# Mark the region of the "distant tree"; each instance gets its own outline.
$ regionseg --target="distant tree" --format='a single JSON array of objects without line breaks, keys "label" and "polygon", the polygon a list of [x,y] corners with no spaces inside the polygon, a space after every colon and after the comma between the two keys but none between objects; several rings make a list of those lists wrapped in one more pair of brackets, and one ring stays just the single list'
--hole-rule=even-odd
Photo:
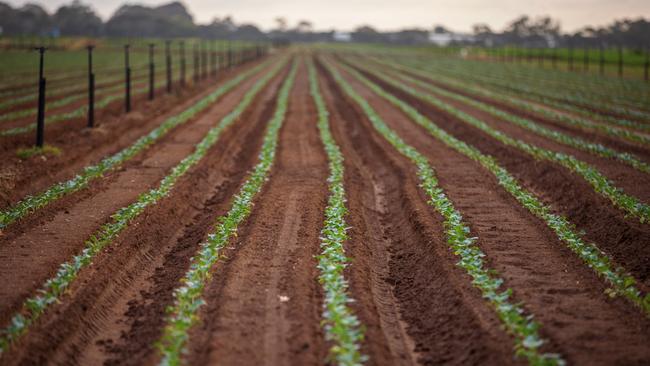
[{"label": "distant tree", "polygon": [[136,5],[124,5],[118,9],[114,15],[110,18],[106,24],[106,34],[113,36],[167,37],[180,36],[194,36],[197,32],[197,28],[193,22],[192,16],[188,13],[184,5],[178,2],[174,2],[169,4],[153,8]]},{"label": "distant tree", "polygon": [[560,27],[558,22],[554,21],[549,17],[543,17],[533,20],[528,16],[524,15],[512,21],[505,31],[500,35],[500,40],[506,43],[511,43],[535,47],[545,47],[556,42],[560,37]]},{"label": "distant tree", "polygon": [[61,6],[56,12],[53,17],[53,22],[58,28],[62,35],[87,36],[98,36],[102,34],[103,30],[103,23],[102,21],[89,6],[82,4],[79,0],[75,0],[69,5]]},{"label": "distant tree", "polygon": [[27,4],[15,11],[14,15],[19,26],[19,34],[44,35],[52,31],[52,21],[49,14],[40,6],[35,4]]},{"label": "distant tree", "polygon": [[493,33],[491,29],[488,25],[483,23],[479,23],[472,26],[474,36],[475,35],[482,35],[491,34]]},{"label": "distant tree", "polygon": [[22,29],[17,15],[17,11],[7,4],[0,1],[0,27],[2,31],[1,33],[7,35],[14,35],[22,33]]},{"label": "distant tree", "polygon": [[634,20],[628,19],[624,19],[620,21],[617,21],[606,29],[602,29],[602,38],[606,41],[623,45],[630,47],[645,48],[650,47],[650,22],[643,19]]},{"label": "distant tree", "polygon": [[353,41],[357,42],[372,43],[376,43],[383,42],[387,40],[383,35],[376,30],[370,26],[364,25],[366,26],[361,26],[357,28],[351,33],[351,37]]},{"label": "distant tree", "polygon": [[209,38],[219,38],[221,39],[228,38],[238,29],[231,16],[227,16],[222,19],[218,18],[214,18],[210,24],[206,25],[198,25],[198,35],[202,37]]},{"label": "distant tree", "polygon": [[429,38],[429,32],[425,30],[419,29],[406,29],[401,31],[390,34],[389,37],[391,43],[408,44],[412,45],[419,44],[423,44],[428,42]]},{"label": "distant tree", "polygon": [[496,43],[495,39],[496,37],[489,26],[483,23],[473,25],[472,31],[476,43],[481,44],[487,46],[491,46]]},{"label": "distant tree", "polygon": [[276,31],[280,32],[284,32],[287,30],[288,24],[286,18],[282,17],[277,17],[274,19],[276,23]]},{"label": "distant tree", "polygon": [[434,28],[434,33],[438,34],[451,33],[450,31],[443,26],[441,25],[435,25]]},{"label": "distant tree", "polygon": [[303,20],[299,22],[296,29],[299,33],[308,33],[312,31],[313,25],[310,21],[304,20]]},{"label": "distant tree", "polygon": [[253,41],[258,40],[263,40],[267,37],[261,30],[254,25],[250,24],[244,24],[240,26],[233,32],[232,37],[233,39]]}]

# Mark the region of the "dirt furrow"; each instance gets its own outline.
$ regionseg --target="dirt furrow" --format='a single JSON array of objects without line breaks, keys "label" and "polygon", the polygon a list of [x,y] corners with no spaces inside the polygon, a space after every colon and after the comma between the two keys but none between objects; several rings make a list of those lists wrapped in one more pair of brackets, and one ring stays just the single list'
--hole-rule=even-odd
[{"label": "dirt furrow", "polygon": [[427,198],[419,190],[416,175],[411,163],[400,155],[376,133],[361,112],[342,93],[329,74],[321,68],[324,82],[324,94],[331,112],[332,129],[346,159],[346,185],[350,212],[348,221],[352,227],[346,250],[353,261],[346,274],[351,286],[351,295],[356,301],[351,305],[366,328],[366,343],[361,351],[370,356],[369,364],[413,364],[415,359],[424,364],[513,364],[512,341],[502,330],[498,320],[472,285],[470,277],[455,265],[456,259],[445,243],[441,218],[426,204]]},{"label": "dirt furrow", "polygon": [[154,186],[167,174],[169,170],[190,153],[211,127],[232,110],[256,79],[252,77],[212,106],[198,118],[178,128],[162,139],[143,154],[126,163],[122,169],[114,172],[100,182],[94,182],[82,195],[72,194],[54,205],[39,212],[33,217],[7,229],[0,239],[0,276],[10,284],[0,289],[0,324],[6,324],[9,316],[19,308],[24,298],[35,291],[45,280],[53,275],[60,264],[78,252],[86,239],[104,223],[108,221],[113,212],[135,200],[139,194]]},{"label": "dirt furrow", "polygon": [[605,286],[547,227],[519,205],[517,201],[498,186],[495,178],[477,164],[448,147],[411,121],[405,115],[361,84],[348,77],[357,91],[361,93],[383,119],[409,143],[430,158],[443,187],[478,237],[480,246],[486,254],[491,267],[500,272],[506,281],[505,286],[513,289],[515,298],[523,300],[528,309],[542,324],[542,334],[550,339],[549,351],[561,353],[571,364],[640,364],[650,361],[650,351],[646,346],[650,340],[650,324],[643,315],[622,299],[609,299],[605,292]]},{"label": "dirt furrow", "polygon": [[238,238],[224,252],[224,259],[217,263],[211,282],[206,288],[204,298],[207,303],[199,312],[202,323],[190,333],[190,351],[187,357],[188,364],[256,365],[322,364],[327,352],[320,326],[322,299],[315,256],[319,251],[319,234],[323,224],[327,193],[327,161],[316,127],[316,112],[309,93],[306,68],[301,65],[290,98],[288,114],[280,135],[276,160],[269,181],[261,193],[245,225],[239,229]]},{"label": "dirt furrow", "polygon": [[[160,335],[166,308],[173,301],[172,292],[185,272],[199,244],[213,224],[215,217],[227,210],[231,196],[235,193],[256,159],[266,123],[273,111],[276,96],[284,71],[271,82],[236,124],[224,132],[219,142],[202,161],[181,179],[170,195],[133,222],[112,245],[95,260],[93,266],[81,273],[80,277],[71,287],[68,296],[41,319],[6,357],[16,364],[40,363],[46,360],[54,364],[143,364],[155,357],[154,343]],[[212,126],[232,108],[225,108],[225,98],[220,108],[213,108],[200,119]],[[177,138],[191,139],[189,130]],[[201,130],[200,125],[195,125],[193,130]]]},{"label": "dirt furrow", "polygon": [[564,215],[581,230],[585,231],[585,238],[593,242],[638,279],[643,290],[647,291],[650,284],[650,229],[647,224],[642,224],[633,219],[626,218],[623,213],[595,191],[585,180],[563,168],[545,161],[538,161],[517,149],[502,144],[488,135],[456,118],[371,76],[366,74],[372,80],[391,93],[415,107],[419,111],[455,137],[476,147],[482,152],[493,156],[528,189],[533,192],[558,213]]},{"label": "dirt furrow", "polygon": [[17,136],[2,137],[2,146],[0,154],[4,162],[0,171],[0,207],[4,208],[28,195],[40,192],[54,183],[72,178],[80,169],[122,149],[153,129],[168,117],[178,114],[218,88],[226,81],[260,63],[256,62],[221,73],[219,80],[181,90],[171,95],[160,93],[154,101],[146,102],[146,95],[140,99],[134,98],[134,110],[128,114],[124,114],[123,105],[119,103],[96,114],[97,127],[87,130],[85,117],[79,118],[73,121],[47,126],[45,132],[46,142],[61,149],[63,154],[56,157],[50,156],[43,158],[36,157],[25,161],[18,158],[15,153],[18,148],[33,145],[34,135],[30,133]]}]

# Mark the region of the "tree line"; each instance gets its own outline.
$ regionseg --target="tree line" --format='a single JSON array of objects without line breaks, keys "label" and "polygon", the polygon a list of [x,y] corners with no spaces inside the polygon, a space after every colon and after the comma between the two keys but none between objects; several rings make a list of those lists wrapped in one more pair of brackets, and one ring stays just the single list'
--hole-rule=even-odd
[{"label": "tree line", "polygon": [[571,46],[580,47],[619,46],[642,49],[650,46],[650,21],[643,19],[622,19],[602,27],[586,27],[574,33],[563,33],[558,22],[549,17],[534,18],[527,16],[521,16],[511,22],[502,31],[495,31],[485,24],[476,24],[470,34],[459,34],[441,26],[435,26],[430,29],[412,28],[391,32],[383,32],[367,25],[360,26],[342,37],[340,32],[333,30],[322,32],[313,31],[311,21],[300,20],[295,27],[290,27],[284,17],[276,18],[276,27],[267,33],[252,24],[238,24],[229,16],[215,19],[207,24],[196,24],[185,6],[179,1],[155,7],[137,5],[122,5],[105,23],[89,6],[75,0],[71,3],[60,7],[51,15],[37,4],[28,4],[17,9],[0,1],[0,35],[77,36],[158,37],[183,37],[196,36],[207,38],[250,40],[280,40],[292,42],[313,42],[350,41],[374,43],[405,44],[428,44],[437,36],[446,37],[449,44],[461,45],[542,47]]}]

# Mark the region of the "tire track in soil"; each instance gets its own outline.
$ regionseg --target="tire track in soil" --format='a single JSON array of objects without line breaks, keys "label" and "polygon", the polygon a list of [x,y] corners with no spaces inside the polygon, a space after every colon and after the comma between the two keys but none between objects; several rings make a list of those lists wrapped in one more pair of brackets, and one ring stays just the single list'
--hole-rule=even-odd
[{"label": "tire track in soil", "polygon": [[[173,301],[172,292],[189,266],[189,260],[213,224],[215,217],[227,211],[230,200],[245,178],[259,153],[265,124],[272,114],[280,83],[287,71],[286,67],[256,99],[236,124],[226,130],[213,150],[177,184],[170,196],[154,206],[133,222],[113,245],[97,257],[91,267],[81,273],[79,279],[70,287],[69,296],[43,316],[23,339],[5,357],[13,364],[130,364],[137,365],[151,363],[156,354],[152,344],[159,338],[167,308]],[[204,118],[214,123],[229,111],[213,108]]]},{"label": "tire track in soil", "polygon": [[159,91],[155,100],[149,103],[146,95],[133,98],[133,112],[124,115],[122,104],[118,101],[101,111],[96,111],[96,127],[92,129],[86,128],[86,116],[57,124],[46,126],[45,137],[48,144],[58,147],[63,151],[59,157],[33,158],[25,161],[18,158],[14,153],[18,148],[32,145],[34,136],[30,133],[7,137],[0,137],[0,157],[4,160],[0,172],[0,208],[4,209],[29,194],[39,193],[56,182],[67,180],[75,176],[82,168],[99,160],[103,157],[113,154],[130,145],[136,140],[156,127],[170,116],[178,114],[215,90],[226,81],[264,61],[264,60],[227,71],[219,75],[219,80],[215,82],[210,80],[210,84],[201,84],[176,91],[171,96]]},{"label": "tire track in soil", "polygon": [[400,155],[377,134],[360,110],[348,100],[328,73],[319,65],[324,97],[328,105],[333,133],[345,156],[346,186],[348,197],[350,236],[345,250],[353,263],[346,271],[354,301],[351,306],[366,328],[366,341],[361,350],[370,357],[369,365],[413,364],[415,359],[421,364],[478,364],[501,365],[514,364],[511,338],[501,329],[500,322],[482,298],[478,290],[472,287],[470,277],[454,265],[458,260],[450,251],[443,238],[442,219],[426,204],[427,198],[419,190],[413,165]]},{"label": "tire track in soil", "polygon": [[172,131],[147,150],[130,161],[124,164],[122,168],[107,174],[109,179],[104,182],[92,183],[81,198],[73,193],[64,199],[68,205],[44,208],[51,216],[46,219],[39,217],[32,218],[28,221],[8,228],[0,239],[0,277],[6,281],[7,285],[0,288],[0,324],[6,324],[13,313],[19,309],[24,299],[38,289],[45,280],[53,276],[61,264],[80,251],[85,240],[91,235],[104,223],[108,222],[112,213],[134,201],[138,195],[155,185],[181,160],[194,150],[195,146],[214,124],[230,112],[257,79],[255,77],[243,83],[206,110],[201,116]]},{"label": "tire track in soil", "polygon": [[586,240],[596,243],[598,247],[633,275],[639,282],[639,288],[646,293],[650,287],[650,227],[635,220],[625,218],[624,214],[598,193],[582,178],[555,164],[544,161],[538,161],[517,149],[504,145],[481,131],[428,104],[397,89],[368,74],[364,75],[387,91],[416,108],[421,113],[435,122],[448,133],[472,145],[484,153],[494,156],[498,162],[519,180],[524,187],[537,195],[544,203],[553,207],[555,212],[565,216],[580,230],[584,231]]},{"label": "tire track in soil", "polygon": [[491,267],[503,275],[505,288],[512,288],[516,299],[523,300],[527,308],[542,324],[542,336],[550,340],[547,351],[563,354],[569,363],[596,365],[627,364],[641,364],[650,362],[650,323],[643,315],[622,299],[611,300],[604,294],[605,286],[556,236],[498,185],[495,178],[472,160],[463,156],[428,134],[426,130],[418,126],[400,111],[350,76],[344,73],[353,86],[403,139],[423,153],[433,162],[441,184],[475,233]]},{"label": "tire track in soil", "polygon": [[276,160],[268,183],[261,193],[245,225],[239,230],[238,239],[224,250],[225,258],[216,265],[212,280],[206,287],[204,297],[207,304],[200,311],[201,323],[191,331],[187,364],[257,365],[278,365],[283,364],[310,365],[323,364],[327,351],[320,323],[322,306],[322,290],[317,280],[318,274],[316,255],[320,250],[319,234],[323,224],[327,195],[328,164],[316,126],[316,110],[310,96],[306,69],[303,63],[299,68],[290,99],[288,113],[281,131]]}]

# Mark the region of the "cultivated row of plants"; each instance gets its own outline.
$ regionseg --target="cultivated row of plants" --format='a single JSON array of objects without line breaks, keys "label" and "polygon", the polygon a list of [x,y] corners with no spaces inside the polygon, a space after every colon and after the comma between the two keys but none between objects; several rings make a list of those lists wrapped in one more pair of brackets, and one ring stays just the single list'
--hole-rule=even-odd
[{"label": "cultivated row of plants", "polygon": [[[648,118],[648,110],[647,103],[643,103],[650,95],[650,88],[643,84],[628,84],[617,85],[610,79],[590,77],[575,83],[571,82],[566,76],[550,80],[546,78],[538,78],[538,74],[531,72],[507,72],[504,76],[516,81],[522,83],[536,87],[539,91],[547,96],[554,96],[557,92],[559,96],[566,95],[570,97],[575,97],[574,101],[579,104],[581,101],[588,100],[589,102],[587,106],[597,107],[604,103],[611,104],[612,111],[625,114],[625,113],[642,118]],[[634,85],[638,87],[629,88]]]},{"label": "cultivated row of plants", "polygon": [[287,63],[284,61],[273,66],[271,70],[256,82],[234,109],[213,127],[208,132],[204,138],[196,146],[193,152],[180,161],[160,182],[158,186],[145,193],[141,194],[135,202],[116,211],[111,217],[111,222],[105,224],[86,241],[84,249],[69,261],[62,264],[54,277],[48,279],[40,289],[37,294],[29,298],[24,302],[22,310],[12,318],[10,325],[0,333],[0,354],[5,350],[17,339],[44,313],[47,308],[58,300],[75,280],[82,269],[91,264],[95,256],[111,243],[128,227],[130,223],[144,212],[147,207],[154,205],[169,195],[179,179],[201,160],[217,142],[222,132],[236,121],[250,105],[256,96],[280,70]]},{"label": "cultivated row of plants", "polygon": [[[621,152],[597,143],[593,143],[585,140],[579,137],[572,136],[544,126],[531,120],[512,114],[493,106],[438,87],[430,83],[427,83],[402,73],[391,73],[389,74],[401,80],[425,89],[437,95],[450,98],[491,114],[505,121],[529,130],[537,134],[551,139],[559,143],[579,149],[599,156],[616,159],[638,170],[646,173],[650,173],[650,165],[631,153]],[[385,68],[381,72],[389,72]],[[360,63],[353,63],[359,67]],[[373,69],[376,74],[377,69]]]},{"label": "cultivated row of plants", "polygon": [[[592,99],[599,90],[583,86],[581,92],[572,92],[566,87],[543,84],[538,78],[528,77],[522,78],[515,77],[512,73],[499,68],[488,68],[493,65],[478,63],[456,63],[450,68],[448,64],[438,68],[444,71],[454,73],[459,76],[496,87],[504,90],[508,90],[518,93],[525,93],[527,98],[534,98],[541,102],[578,113],[584,113],[605,118],[610,122],[617,123],[617,118],[611,118],[591,113],[587,108],[596,108],[610,112],[627,115],[644,120],[650,119],[650,114],[639,109],[625,107],[621,100],[614,104],[609,104],[614,97],[610,95],[606,101]],[[629,103],[635,99],[626,95],[625,101]],[[647,104],[639,104],[640,108],[647,108]],[[585,94],[585,90],[589,90],[589,94]],[[625,124],[624,119],[619,119]]]},{"label": "cultivated row of plants", "polygon": [[541,88],[554,88],[563,87],[565,92],[581,92],[588,90],[593,98],[600,98],[609,95],[616,98],[639,98],[639,92],[647,92],[647,88],[643,83],[636,80],[623,79],[612,77],[594,77],[594,75],[585,75],[577,73],[567,73],[566,71],[525,67],[519,65],[513,64],[506,65],[502,64],[493,64],[495,71],[503,70],[518,80],[524,82],[530,82]]},{"label": "cultivated row of plants", "polygon": [[[47,98],[54,96],[52,95],[47,95],[46,100],[46,112],[54,108],[60,108],[82,99],[87,98],[87,89],[83,89],[78,92],[68,96],[51,101],[47,101]],[[34,107],[31,107],[0,114],[0,123],[26,117],[36,116],[38,109]],[[96,98],[103,95],[117,92],[124,89],[124,83],[119,83],[114,86],[115,82],[110,85],[104,87],[100,86],[96,86]],[[148,91],[148,76],[137,77],[132,79],[133,85],[133,93],[141,89]],[[158,81],[156,87],[164,85],[161,81],[161,78],[156,78]],[[165,74],[159,73],[160,77]],[[31,95],[27,97],[32,97]]]},{"label": "cultivated row of plants", "polygon": [[570,155],[554,151],[547,150],[512,137],[490,126],[481,120],[450,105],[430,94],[415,89],[399,82],[383,74],[375,74],[377,77],[395,87],[448,113],[461,121],[479,129],[503,144],[514,147],[530,155],[536,159],[557,163],[582,177],[593,187],[595,191],[611,201],[613,205],[625,211],[627,215],[637,218],[641,223],[650,222],[650,207],[635,197],[625,193],[611,182],[595,167]]},{"label": "cultivated row of plants", "polygon": [[532,364],[539,365],[559,365],[565,363],[559,355],[542,353],[539,348],[545,343],[539,334],[540,325],[529,315],[525,315],[523,304],[519,302],[512,302],[512,289],[502,289],[503,280],[497,275],[495,270],[487,268],[484,258],[484,254],[476,243],[478,238],[472,237],[469,227],[463,220],[462,216],[439,185],[433,169],[426,158],[413,147],[405,143],[393,130],[389,128],[367,101],[355,91],[352,87],[329,62],[325,61],[325,65],[343,91],[361,108],[375,129],[398,151],[412,162],[416,168],[421,187],[430,199],[429,203],[440,213],[444,220],[444,228],[447,242],[453,251],[460,259],[457,265],[465,270],[472,278],[472,284],[479,289],[498,316],[509,333],[513,335],[515,345],[516,355],[524,357]]},{"label": "cultivated row of plants", "polygon": [[[62,87],[48,88],[46,92],[46,98],[55,97],[64,94],[72,93],[73,94],[82,94],[87,92],[87,86],[83,83],[77,82],[74,84]],[[38,97],[35,87],[31,87],[29,92],[26,94],[18,96],[12,98],[8,98],[0,103],[0,110],[6,109],[15,105],[25,103],[37,99]],[[102,83],[97,83],[95,87],[100,88],[110,86],[117,82],[121,81],[123,78],[122,74],[119,76],[112,76],[108,78]],[[0,93],[0,98],[3,98],[2,93]]]},{"label": "cultivated row of plants", "polygon": [[[607,135],[650,146],[650,137],[623,128],[619,128],[560,112],[554,110],[525,100],[515,96],[500,92],[491,91],[472,84],[438,74],[435,74],[435,81],[441,82],[452,87],[461,88],[465,91],[472,94],[487,97],[492,99],[539,115],[554,121],[558,122],[590,132],[597,131]],[[427,66],[419,65],[422,69],[421,70],[390,62],[377,61],[429,79],[434,77],[430,72],[424,72]]]},{"label": "cultivated row of plants", "polygon": [[205,302],[202,297],[204,289],[209,279],[212,267],[219,259],[221,250],[231,238],[237,235],[238,226],[249,216],[253,205],[253,200],[260,191],[267,180],[275,158],[279,131],[283,124],[285,117],[290,93],[295,77],[299,61],[294,60],[290,73],[281,88],[277,100],[275,113],[269,123],[264,139],[258,162],[249,176],[233,199],[232,207],[225,215],[218,218],[214,230],[207,236],[207,240],[202,243],[196,256],[192,258],[190,268],[181,281],[181,285],[174,291],[174,301],[168,310],[162,337],[156,344],[162,355],[160,365],[180,365],[181,357],[189,337],[189,330],[198,320],[198,310]]},{"label": "cultivated row of plants", "polygon": [[67,181],[58,183],[39,194],[28,196],[13,206],[0,213],[0,229],[66,195],[84,188],[92,181],[103,176],[103,174],[118,167],[149,147],[176,127],[185,123],[202,111],[206,109],[222,96],[248,78],[257,73],[272,62],[269,60],[230,79],[216,90],[179,114],[168,118],[152,131],[138,139],[134,144],[109,157],[105,158],[98,163],[84,168],[82,173]]},{"label": "cultivated row of plants", "polygon": [[323,319],[322,324],[325,330],[326,339],[334,344],[329,351],[329,359],[334,363],[347,366],[360,365],[366,358],[360,351],[360,346],[364,338],[364,332],[358,319],[353,313],[348,304],[353,301],[348,294],[348,284],[344,277],[344,270],[350,260],[346,255],[343,244],[347,239],[347,228],[345,217],[347,210],[345,205],[346,197],[344,186],[344,172],[343,155],[332,135],[329,124],[329,114],[324,100],[320,92],[313,60],[309,58],[308,67],[310,86],[310,92],[317,108],[318,116],[318,128],[329,162],[330,174],[328,178],[329,192],[328,204],[325,210],[325,217],[324,226],[321,232],[321,252],[318,257],[319,280],[323,287],[325,295],[323,307]]},{"label": "cultivated row of plants", "polygon": [[546,205],[531,192],[523,188],[516,178],[500,165],[494,157],[482,153],[476,148],[456,138],[448,133],[407,103],[399,99],[351,68],[346,68],[348,72],[377,94],[401,110],[416,123],[424,128],[434,137],[460,153],[477,162],[495,176],[499,185],[514,197],[520,204],[545,223],[557,236],[566,245],[610,286],[608,293],[612,296],[623,296],[641,309],[646,315],[650,315],[650,294],[644,294],[638,289],[636,280],[621,267],[615,265],[609,256],[597,248],[595,244],[586,242],[580,233],[566,217],[554,213],[550,206]]},{"label": "cultivated row of plants", "polygon": [[611,95],[616,97],[625,98],[631,97],[640,102],[642,95],[650,95],[650,91],[647,84],[641,80],[612,77],[596,77],[592,74],[572,73],[562,70],[522,67],[516,64],[498,64],[494,64],[496,70],[500,68],[506,70],[514,76],[525,77],[525,81],[541,82],[567,88],[574,91],[589,90],[595,96],[604,96]]},{"label": "cultivated row of plants", "polygon": [[[46,115],[44,123],[47,125],[63,122],[78,118],[83,118],[87,116],[88,108],[87,104],[70,111],[56,114]],[[110,92],[107,89],[106,93],[113,92],[113,93],[95,101],[94,108],[96,112],[101,111],[115,101],[124,99],[124,95],[121,93],[114,93],[125,87],[123,86],[116,86],[111,88]],[[36,123],[31,123],[23,126],[0,130],[0,136],[11,136],[29,132],[36,128]],[[148,93],[149,90],[148,83],[141,83],[132,86],[131,97],[136,97],[140,95]],[[166,82],[160,79],[155,82],[155,89],[158,89],[164,86]]]}]

